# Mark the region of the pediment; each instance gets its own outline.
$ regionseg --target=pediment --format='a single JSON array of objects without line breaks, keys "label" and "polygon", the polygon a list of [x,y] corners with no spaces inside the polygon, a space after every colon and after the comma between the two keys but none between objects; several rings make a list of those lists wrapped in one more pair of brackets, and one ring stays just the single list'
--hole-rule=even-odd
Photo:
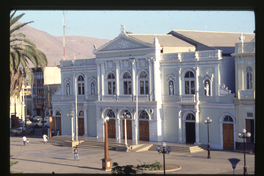
[{"label": "pediment", "polygon": [[139,49],[142,48],[152,48],[154,47],[148,44],[142,43],[144,42],[137,41],[128,37],[120,36],[115,39],[111,41],[105,45],[97,49],[96,52],[110,51],[119,50]]}]

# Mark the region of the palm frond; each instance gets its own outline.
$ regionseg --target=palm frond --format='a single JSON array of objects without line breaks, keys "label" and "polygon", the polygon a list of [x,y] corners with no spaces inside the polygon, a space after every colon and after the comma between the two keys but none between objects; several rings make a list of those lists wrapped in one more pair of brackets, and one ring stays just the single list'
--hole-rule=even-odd
[{"label": "palm frond", "polygon": [[[10,36],[14,31],[18,30],[24,26],[28,24],[33,22],[34,21],[30,21],[30,22],[19,24],[13,28],[11,29],[10,30]],[[10,26],[11,28],[11,25]]]}]

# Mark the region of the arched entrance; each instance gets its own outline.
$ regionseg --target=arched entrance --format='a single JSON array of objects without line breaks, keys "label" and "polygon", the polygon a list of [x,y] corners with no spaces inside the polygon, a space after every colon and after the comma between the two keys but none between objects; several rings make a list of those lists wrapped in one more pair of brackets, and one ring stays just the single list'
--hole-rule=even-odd
[{"label": "arched entrance", "polygon": [[83,136],[84,134],[85,129],[84,126],[84,111],[81,110],[78,115],[78,134],[79,136]]},{"label": "arched entrance", "polygon": [[61,135],[61,112],[57,110],[55,112],[55,117],[50,117],[49,122],[50,120],[50,133],[53,129],[55,133],[53,134],[56,135],[58,134],[57,132],[59,131],[59,135]]},{"label": "arched entrance", "polygon": [[109,118],[109,120],[107,124],[108,124],[108,137],[111,138],[116,138],[116,134],[115,123],[115,113],[110,109],[107,113],[106,117],[107,115]]},{"label": "arched entrance", "polygon": [[195,116],[193,114],[189,113],[186,117],[185,124],[185,129],[186,139],[186,143],[194,144],[195,142]]},{"label": "arched entrance", "polygon": [[234,121],[232,117],[228,115],[226,115],[223,120],[222,128],[223,130],[222,134],[223,136],[223,150],[234,150]]},{"label": "arched entrance", "polygon": [[142,110],[139,116],[139,139],[142,140],[149,141],[149,117],[146,111],[143,110],[143,112]]},{"label": "arched entrance", "polygon": [[[132,119],[131,113],[127,110],[124,111],[120,114],[124,114],[122,113],[126,112],[126,114],[130,115],[131,118],[127,118],[126,121],[126,125],[127,135],[127,139],[132,139],[132,124],[131,117]],[[125,127],[124,120],[122,120],[123,122],[122,121],[123,129],[123,140],[125,137]]]}]

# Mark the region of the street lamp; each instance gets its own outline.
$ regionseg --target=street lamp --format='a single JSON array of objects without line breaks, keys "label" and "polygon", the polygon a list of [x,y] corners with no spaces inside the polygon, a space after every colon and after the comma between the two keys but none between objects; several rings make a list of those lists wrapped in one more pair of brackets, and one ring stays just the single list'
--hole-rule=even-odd
[{"label": "street lamp", "polygon": [[[163,142],[162,141],[161,146],[157,146],[156,149],[160,155],[161,152],[163,155],[163,162],[164,176],[165,174],[165,154],[169,154],[171,151],[171,147],[167,147],[167,149],[164,148],[166,148],[166,144],[167,143]],[[161,148],[162,146],[162,150]]]},{"label": "street lamp", "polygon": [[232,166],[233,170],[233,176],[235,173],[235,169],[237,164],[240,160],[241,159],[234,158],[230,158],[227,160],[229,160]]},{"label": "street lamp", "polygon": [[243,139],[244,147],[244,175],[248,174],[247,173],[246,163],[245,148],[245,141],[246,143],[245,139],[249,137],[251,137],[251,133],[249,132],[246,133],[246,129],[243,129],[241,133],[240,131],[238,134],[238,137]]},{"label": "street lamp", "polygon": [[73,128],[73,114],[74,116],[73,112],[72,110],[70,114],[67,114],[68,118],[70,115],[71,119],[71,125],[72,137],[72,141],[74,141],[74,137]]},{"label": "street lamp", "polygon": [[130,115],[125,112],[122,114],[124,115],[120,117],[124,119],[124,122],[125,126],[124,124],[125,128],[124,131],[125,129],[125,146],[127,146],[127,128],[126,119],[132,117]]},{"label": "street lamp", "polygon": [[207,123],[207,129],[208,139],[208,143],[207,147],[208,151],[208,157],[206,158],[210,159],[211,158],[210,153],[210,149],[209,136],[209,125],[212,121],[212,118],[211,120],[208,116],[207,119],[203,122],[205,122],[206,125]]},{"label": "street lamp", "polygon": [[113,160],[109,158],[108,145],[108,127],[107,122],[109,121],[109,117],[108,116],[104,119],[103,123],[104,121],[104,128],[105,136],[104,134],[105,140],[105,145],[104,158],[100,160],[102,160],[102,169],[106,171],[112,170],[111,169],[111,160]]}]

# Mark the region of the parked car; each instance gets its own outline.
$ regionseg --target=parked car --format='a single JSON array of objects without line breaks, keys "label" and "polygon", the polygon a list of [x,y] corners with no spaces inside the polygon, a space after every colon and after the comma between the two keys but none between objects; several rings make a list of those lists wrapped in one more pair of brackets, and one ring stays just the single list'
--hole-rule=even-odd
[{"label": "parked car", "polygon": [[42,117],[40,116],[36,116],[32,119],[35,121],[42,121]]},{"label": "parked car", "polygon": [[[38,127],[36,128],[41,127],[42,127],[42,121],[40,121],[34,125],[36,126],[34,127]],[[44,121],[44,127],[49,127],[49,121]]]},{"label": "parked car", "polygon": [[14,130],[13,129],[13,134],[16,135],[16,136],[21,134],[23,130],[23,127],[20,127],[18,128]]}]

